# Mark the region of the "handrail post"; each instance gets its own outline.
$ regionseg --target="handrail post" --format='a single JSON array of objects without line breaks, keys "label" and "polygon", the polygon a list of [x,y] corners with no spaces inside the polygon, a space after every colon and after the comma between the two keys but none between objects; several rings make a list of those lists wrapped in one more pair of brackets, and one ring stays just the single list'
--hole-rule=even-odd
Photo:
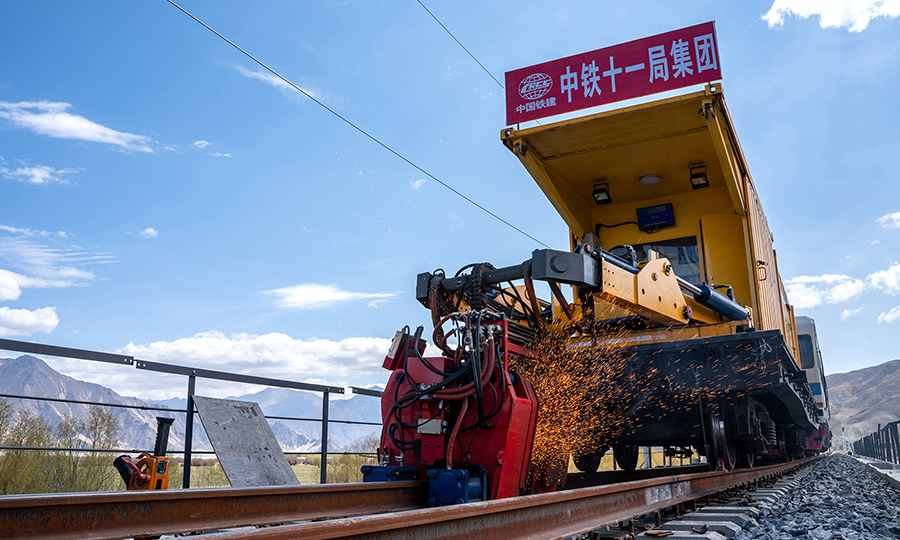
[{"label": "handrail post", "polygon": [[184,454],[183,479],[183,488],[186,489],[190,488],[190,481],[192,441],[194,403],[195,384],[196,376],[192,373],[188,378],[187,405],[185,433]]},{"label": "handrail post", "polygon": [[320,484],[327,484],[327,459],[328,451],[327,447],[328,443],[328,432],[329,400],[329,391],[326,389],[323,393],[322,420],[322,427],[321,431],[322,435],[320,466]]}]

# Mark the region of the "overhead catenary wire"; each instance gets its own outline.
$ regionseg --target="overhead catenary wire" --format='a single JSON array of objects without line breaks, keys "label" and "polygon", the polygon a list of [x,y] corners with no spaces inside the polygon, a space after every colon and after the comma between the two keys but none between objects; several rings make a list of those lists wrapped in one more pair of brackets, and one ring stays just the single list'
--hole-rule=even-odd
[{"label": "overhead catenary wire", "polygon": [[501,89],[505,90],[504,85],[498,81],[496,77],[472,54],[441,21],[423,4],[421,0],[416,0],[431,16],[465,51],[498,85]]},{"label": "overhead catenary wire", "polygon": [[[454,39],[457,43],[500,87],[505,92],[505,87],[463,44],[422,2],[421,0],[416,0],[422,7],[446,32],[450,37]],[[538,125],[543,125],[538,121],[534,119],[534,123]]]},{"label": "overhead catenary wire", "polygon": [[509,227],[537,243],[549,249],[550,246],[509,222],[430,173],[395,150],[327,105],[299,87],[211,27],[176,3],[172,0],[166,1],[198,23],[239,51],[269,72],[365,136],[383,148],[420,172],[443,186],[465,200]]}]

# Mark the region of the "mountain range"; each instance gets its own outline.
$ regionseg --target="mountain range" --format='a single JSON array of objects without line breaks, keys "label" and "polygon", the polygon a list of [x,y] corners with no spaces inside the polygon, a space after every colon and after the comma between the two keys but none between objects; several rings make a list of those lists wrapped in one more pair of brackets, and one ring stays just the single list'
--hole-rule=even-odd
[{"label": "mountain range", "polygon": [[[132,397],[123,396],[104,386],[75,379],[57,372],[39,358],[25,355],[16,358],[0,358],[0,394],[41,397],[144,407],[162,407],[185,410],[186,398],[176,398],[158,401],[147,401]],[[185,414],[153,410],[110,407],[120,426],[119,439],[122,447],[146,451],[152,449],[155,441],[158,416],[174,418],[169,437],[169,450],[183,450],[185,438]],[[266,416],[321,418],[322,398],[320,394],[282,388],[269,388],[256,393],[229,397],[227,399],[257,402]],[[321,447],[321,423],[317,421],[299,421],[278,419],[269,421],[277,438],[285,452],[318,452]],[[331,399],[329,409],[329,419],[379,423],[381,419],[379,399],[361,395],[345,399]],[[26,409],[38,414],[49,426],[56,426],[65,414],[78,418],[86,417],[89,406],[82,404],[24,399],[6,398],[17,409]],[[357,441],[379,431],[379,426],[346,424],[336,421],[329,424],[328,447],[330,451],[340,451]],[[207,451],[211,448],[199,418],[195,417],[192,450]]]},{"label": "mountain range", "polygon": [[840,441],[842,426],[851,441],[861,438],[890,422],[900,420],[900,360],[894,360],[879,365],[848,372],[828,375],[826,379],[828,390],[832,432],[836,441]]}]

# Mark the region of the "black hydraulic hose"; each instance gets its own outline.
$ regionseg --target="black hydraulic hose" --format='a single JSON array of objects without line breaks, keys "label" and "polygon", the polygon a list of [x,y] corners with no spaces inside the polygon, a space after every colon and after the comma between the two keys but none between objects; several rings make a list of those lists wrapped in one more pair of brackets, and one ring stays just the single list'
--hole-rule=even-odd
[{"label": "black hydraulic hose", "polygon": [[485,359],[481,358],[482,351],[481,342],[481,323],[483,311],[479,311],[477,316],[473,342],[472,355],[474,389],[476,405],[476,409],[479,425],[486,426],[480,363]]},{"label": "black hydraulic hose", "polygon": [[498,414],[502,408],[505,398],[506,374],[501,358],[499,340],[495,342],[496,354],[495,358],[497,359],[500,367],[499,371],[500,379],[501,396],[495,408],[487,418],[489,420]]},{"label": "black hydraulic hose", "polygon": [[[425,367],[434,373],[441,376],[446,377],[448,374],[435,368],[427,361],[423,358],[418,349],[418,342],[424,330],[423,326],[419,326],[416,331],[414,337],[413,341],[414,345],[413,348],[416,356]],[[406,363],[403,367],[406,368]]]},{"label": "black hydraulic hose", "polygon": [[421,390],[413,388],[413,392],[407,399],[406,396],[398,398],[400,382],[400,377],[398,377],[398,383],[395,389],[395,404],[398,409],[406,408],[410,406],[420,399],[436,391],[441,389],[454,382],[471,370],[471,361],[462,369],[448,377],[443,381],[427,387]]},{"label": "black hydraulic hose", "polygon": [[[505,373],[502,368],[502,363],[498,362],[500,366],[499,372],[500,376],[500,397],[498,401],[497,396],[497,391],[493,384],[489,380],[487,384],[492,391],[495,402],[494,406],[490,412],[486,416],[485,420],[488,421],[495,417],[502,409],[505,399],[505,391],[506,381],[504,375]],[[500,347],[499,342],[495,343],[496,354],[496,358],[500,358]],[[460,430],[465,431],[473,428],[479,425],[477,422],[467,427]]]},{"label": "black hydraulic hose", "polygon": [[[499,406],[495,405],[495,409],[492,410],[492,414],[486,416],[485,420],[489,420],[495,416],[499,411],[502,406],[502,399],[498,402]],[[477,420],[470,425],[462,428],[458,432],[464,432],[481,426],[478,420]],[[492,383],[488,382],[486,386],[490,388],[492,393],[495,400],[497,400],[497,391],[494,387]]]},{"label": "black hydraulic hose", "polygon": [[421,438],[414,441],[404,441],[397,438],[394,434],[399,425],[395,423],[388,428],[388,434],[395,446],[399,449],[403,451],[413,450],[418,447],[421,443]]},{"label": "black hydraulic hose", "polygon": [[494,396],[495,404],[491,411],[488,414],[485,419],[487,421],[491,419],[499,413],[505,399],[505,380],[502,362],[498,361],[501,358],[499,341],[494,343],[495,353],[495,362],[499,365],[500,369],[498,370],[499,374],[501,391],[499,400],[497,400],[497,393],[492,383],[488,380],[488,384],[491,388]]},{"label": "black hydraulic hose", "polygon": [[[408,356],[409,344],[408,344],[402,352],[403,356],[403,371],[406,376],[410,382],[410,386],[415,387],[418,383],[409,376],[408,363]],[[409,330],[409,326],[405,325],[401,330],[404,334],[408,335]],[[417,341],[414,341],[414,344],[417,344]]]},{"label": "black hydraulic hose", "polygon": [[[513,286],[511,282],[509,282],[510,287],[515,295],[517,299],[522,305],[525,311],[526,319],[530,328],[535,328],[537,325],[537,315],[532,312],[530,305],[527,304],[521,296],[517,288]],[[532,318],[534,322],[532,323]]]}]

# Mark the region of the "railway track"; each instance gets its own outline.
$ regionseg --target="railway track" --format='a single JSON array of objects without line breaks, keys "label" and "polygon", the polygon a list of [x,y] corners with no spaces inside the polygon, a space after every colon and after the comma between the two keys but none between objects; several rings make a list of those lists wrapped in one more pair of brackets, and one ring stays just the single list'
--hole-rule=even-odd
[{"label": "railway track", "polygon": [[427,481],[379,483],[103,493],[0,497],[0,537],[42,540],[106,540],[205,531],[204,540],[322,538],[437,538],[462,540],[500,538],[565,538],[644,515],[690,504],[723,491],[768,480],[809,464],[816,457],[789,463],[729,472],[692,472],[591,487],[581,487],[550,493],[437,508],[420,508],[427,495]]}]

